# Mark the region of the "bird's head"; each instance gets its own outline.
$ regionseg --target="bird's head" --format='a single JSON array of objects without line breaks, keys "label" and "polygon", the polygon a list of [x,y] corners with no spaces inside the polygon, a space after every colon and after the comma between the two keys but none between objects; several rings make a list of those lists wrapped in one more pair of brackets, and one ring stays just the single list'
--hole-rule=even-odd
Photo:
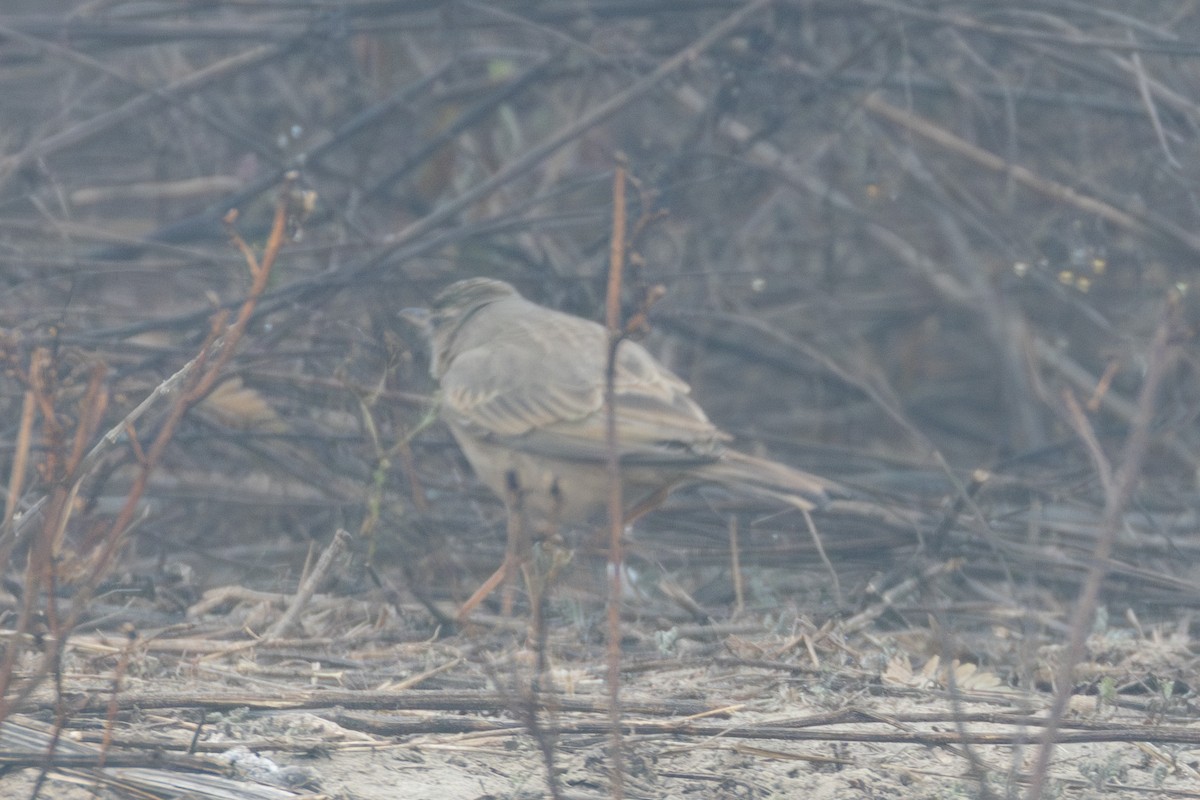
[{"label": "bird's head", "polygon": [[455,337],[463,324],[478,310],[496,301],[520,295],[513,286],[503,281],[482,277],[461,280],[447,286],[436,295],[430,308],[406,308],[399,312],[399,316],[422,331],[431,344],[431,356],[430,373],[438,380],[447,368]]}]

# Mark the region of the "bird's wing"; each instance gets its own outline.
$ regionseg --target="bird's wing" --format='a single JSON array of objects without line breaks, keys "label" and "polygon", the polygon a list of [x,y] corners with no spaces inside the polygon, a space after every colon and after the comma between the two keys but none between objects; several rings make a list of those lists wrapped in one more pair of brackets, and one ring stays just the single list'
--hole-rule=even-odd
[{"label": "bird's wing", "polygon": [[[450,422],[476,435],[501,440],[508,446],[548,456],[596,462],[605,458],[604,367],[608,333],[596,324],[552,312],[545,318],[511,320],[487,337],[461,348],[441,378],[443,413]],[[691,463],[715,458],[725,437],[690,398],[687,384],[659,364],[641,345],[627,340],[619,346],[615,377],[618,441],[623,461],[645,463]]]}]

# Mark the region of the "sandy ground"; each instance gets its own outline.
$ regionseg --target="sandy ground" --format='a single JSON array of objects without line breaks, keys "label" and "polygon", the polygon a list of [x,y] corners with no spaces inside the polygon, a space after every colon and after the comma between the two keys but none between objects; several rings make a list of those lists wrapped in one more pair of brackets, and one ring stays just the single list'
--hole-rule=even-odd
[{"label": "sandy ground", "polygon": [[[151,755],[144,755],[146,769],[107,768],[105,775],[143,787],[149,774],[177,787],[159,797],[330,797],[363,800],[430,800],[549,797],[547,760],[552,759],[561,797],[608,797],[612,758],[606,726],[603,651],[565,624],[550,642],[551,664],[539,705],[530,702],[534,660],[520,633],[474,630],[438,641],[362,644],[325,660],[265,649],[194,658],[152,654],[125,682],[131,708],[119,714],[111,753],[146,753],[148,741],[176,755],[195,737],[200,751],[229,765],[222,785],[187,795],[178,788],[186,773],[156,768]],[[914,655],[934,642],[922,632],[815,635],[797,619],[792,630],[747,620],[696,636],[658,632],[655,646],[630,644],[622,680],[625,796],[636,798],[1005,798],[1022,796],[1036,755],[1036,744],[1013,745],[1020,737],[1036,740],[1050,695],[1011,688],[1012,676],[971,664],[955,664],[953,681],[940,659]],[[1068,736],[1123,739],[1064,743],[1055,751],[1049,797],[1200,797],[1200,731],[1191,697],[1170,687],[1156,695],[1141,692],[1080,695],[1073,699],[1062,729]],[[1161,674],[1191,662],[1194,643],[1175,639],[1137,643],[1113,632],[1093,639],[1090,665]],[[101,693],[107,677],[83,671],[99,664],[100,637],[82,637],[69,659],[76,691]],[[41,797],[89,797],[95,772],[50,776]],[[0,797],[30,797],[33,768],[0,775]],[[66,739],[97,743],[102,715],[78,714]],[[214,701],[197,736],[197,708],[207,697]],[[135,789],[109,786],[99,796],[136,797]],[[988,733],[1006,736],[1002,744],[961,742]],[[1161,741],[1165,733],[1195,736],[1191,744]],[[357,692],[373,701],[347,708]],[[242,708],[230,695],[248,699]]]}]

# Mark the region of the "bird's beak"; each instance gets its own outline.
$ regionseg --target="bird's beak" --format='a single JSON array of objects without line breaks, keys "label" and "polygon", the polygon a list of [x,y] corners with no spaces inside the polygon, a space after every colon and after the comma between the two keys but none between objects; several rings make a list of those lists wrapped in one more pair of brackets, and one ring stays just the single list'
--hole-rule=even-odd
[{"label": "bird's beak", "polygon": [[426,337],[431,336],[432,330],[431,312],[427,308],[411,307],[402,309],[398,313],[399,318],[419,329]]}]

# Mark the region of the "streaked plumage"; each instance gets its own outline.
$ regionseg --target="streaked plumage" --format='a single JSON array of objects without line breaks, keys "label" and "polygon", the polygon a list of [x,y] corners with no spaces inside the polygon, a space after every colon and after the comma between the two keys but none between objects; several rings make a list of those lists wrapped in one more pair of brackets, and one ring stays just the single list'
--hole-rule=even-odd
[{"label": "streaked plumage", "polygon": [[[607,499],[604,387],[608,332],[599,324],[532,303],[503,281],[475,277],[452,284],[436,296],[426,327],[432,343],[431,372],[442,388],[441,414],[481,480],[503,498],[516,481],[523,509],[536,519],[578,523],[603,513]],[[822,504],[838,487],[822,478],[725,448],[729,436],[714,426],[690,395],[690,388],[635,341],[621,342],[615,370],[616,421],[624,496],[629,509],[659,492],[683,483],[716,482],[808,510]]]}]

